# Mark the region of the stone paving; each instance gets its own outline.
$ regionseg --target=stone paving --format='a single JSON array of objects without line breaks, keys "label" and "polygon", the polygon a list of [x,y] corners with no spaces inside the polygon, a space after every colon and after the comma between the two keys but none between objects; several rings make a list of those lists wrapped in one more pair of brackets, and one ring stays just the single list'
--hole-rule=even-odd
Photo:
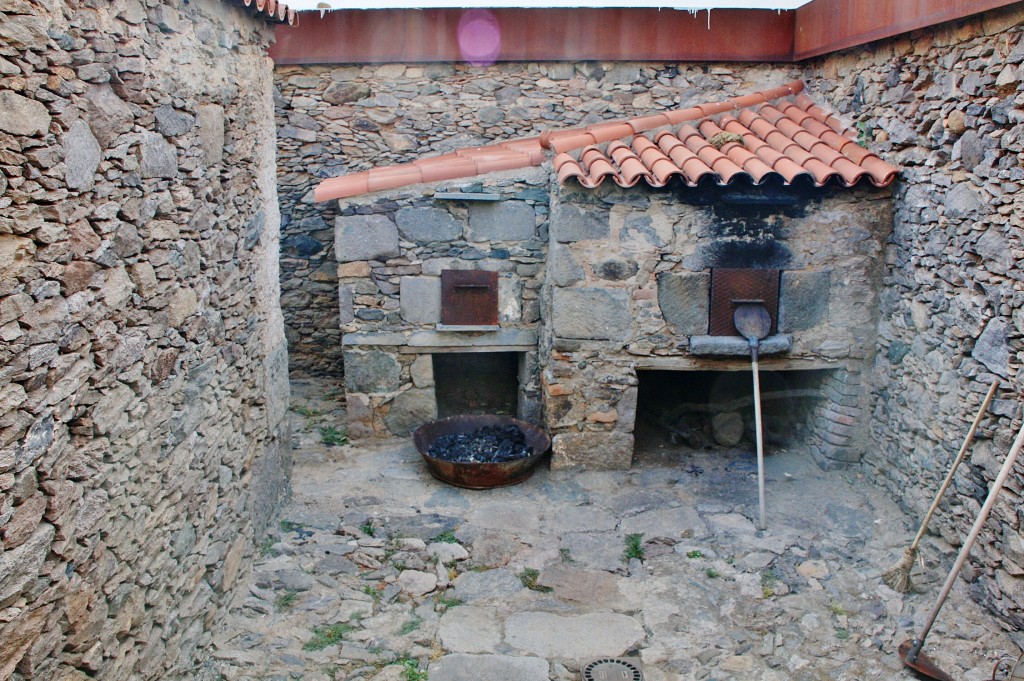
[{"label": "stone paving", "polygon": [[[674,446],[658,432],[638,433],[647,444],[629,472],[539,471],[523,485],[487,491],[461,490],[430,478],[410,441],[395,441],[373,446],[328,445],[332,427],[342,429],[337,387],[318,381],[293,382],[296,457],[292,501],[283,511],[275,534],[265,542],[249,583],[214,643],[208,678],[367,681],[542,681],[579,679],[581,666],[594,658],[623,656],[640,666],[647,681],[715,680],[845,680],[914,678],[900,666],[895,647],[915,632],[931,606],[953,557],[927,548],[914,576],[919,592],[903,596],[882,585],[879,573],[895,561],[913,534],[913,523],[882,493],[863,482],[855,472],[822,472],[805,452],[779,450],[767,456],[768,530],[757,531],[756,469],[753,455],[742,448],[697,452]],[[1009,634],[967,596],[968,584],[960,581],[928,639],[928,652],[954,679],[990,680],[995,661],[1003,654],[1019,655],[1020,633]]]}]

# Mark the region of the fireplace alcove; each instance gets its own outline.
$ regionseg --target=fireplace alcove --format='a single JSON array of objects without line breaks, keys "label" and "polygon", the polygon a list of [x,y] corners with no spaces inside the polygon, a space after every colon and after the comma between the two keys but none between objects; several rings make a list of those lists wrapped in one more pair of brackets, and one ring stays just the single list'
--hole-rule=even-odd
[{"label": "fireplace alcove", "polygon": [[[728,456],[755,448],[752,383],[750,372],[732,363],[727,369],[698,368],[682,370],[642,369],[637,371],[638,390],[634,438],[634,460],[662,460],[669,465],[679,465],[689,452],[703,452]],[[823,464],[825,459],[856,460],[859,443],[855,435],[860,409],[857,405],[858,378],[844,368],[771,368],[770,364],[760,370],[765,449],[767,456],[780,449],[807,449]]]},{"label": "fireplace alcove", "polygon": [[[691,449],[725,450],[733,446],[750,446],[754,445],[752,384],[750,372],[741,371],[696,370],[692,371],[638,371],[637,436],[634,455],[642,457],[646,449],[665,441]],[[760,372],[765,443],[769,449],[776,446],[788,447],[809,440],[816,426],[815,413],[821,409],[826,398],[823,388],[829,370],[767,371]]]},{"label": "fireplace alcove", "polygon": [[520,353],[508,352],[490,352],[486,353],[438,353],[432,355],[438,418],[467,414],[486,414],[518,416]]}]

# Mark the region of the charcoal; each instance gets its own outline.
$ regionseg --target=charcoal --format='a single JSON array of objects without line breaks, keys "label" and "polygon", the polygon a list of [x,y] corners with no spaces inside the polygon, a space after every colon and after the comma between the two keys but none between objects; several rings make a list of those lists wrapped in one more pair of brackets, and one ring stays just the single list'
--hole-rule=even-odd
[{"label": "charcoal", "polygon": [[524,433],[514,425],[505,426],[485,426],[470,432],[448,434],[440,437],[432,443],[428,450],[429,455],[435,458],[455,463],[499,463],[513,461],[530,457],[533,453],[533,448],[527,445]]}]

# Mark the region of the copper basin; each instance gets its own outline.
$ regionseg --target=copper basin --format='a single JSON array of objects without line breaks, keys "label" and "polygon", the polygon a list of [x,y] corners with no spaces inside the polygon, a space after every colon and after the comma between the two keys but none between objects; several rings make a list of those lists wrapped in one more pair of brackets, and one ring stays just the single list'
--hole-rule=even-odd
[{"label": "copper basin", "polygon": [[[458,415],[430,422],[413,431],[413,440],[431,475],[444,482],[467,489],[484,489],[519,484],[531,476],[536,465],[549,449],[551,442],[550,437],[541,429],[531,424],[506,416],[484,415]],[[522,431],[527,443],[534,453],[529,457],[508,462],[494,463],[459,463],[447,461],[428,455],[429,448],[440,437],[448,434],[470,432],[485,426],[503,426],[514,425]]]}]

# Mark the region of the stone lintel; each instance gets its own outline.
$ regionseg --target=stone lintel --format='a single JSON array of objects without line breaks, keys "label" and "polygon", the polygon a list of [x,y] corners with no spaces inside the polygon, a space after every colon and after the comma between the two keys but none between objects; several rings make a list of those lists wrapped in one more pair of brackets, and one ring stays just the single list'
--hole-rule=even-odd
[{"label": "stone lintel", "polygon": [[[635,369],[682,371],[709,370],[750,372],[749,350],[744,356],[735,358],[719,356],[651,356],[637,357],[634,362]],[[761,369],[766,370],[788,371],[829,369],[834,370],[845,368],[846,363],[822,358],[767,356],[761,363]]]},{"label": "stone lintel", "polygon": [[445,347],[462,348],[482,346],[528,346],[532,349],[537,345],[537,335],[534,329],[502,329],[498,331],[489,331],[480,333],[462,332],[427,331],[417,331],[408,336],[407,345],[414,347]]},{"label": "stone lintel", "polygon": [[393,346],[404,345],[406,341],[406,334],[400,333],[392,333],[382,332],[378,333],[370,332],[363,332],[359,333],[347,333],[343,335],[342,344],[346,346]]},{"label": "stone lintel", "polygon": [[[690,340],[690,352],[697,355],[750,356],[750,346],[747,339],[737,336],[702,336],[692,336]],[[759,349],[759,355],[777,354],[787,352],[791,349],[793,340],[792,336],[786,333],[767,337],[760,342]]]},{"label": "stone lintel", "polygon": [[536,345],[487,345],[483,346],[418,346],[414,347],[406,346],[399,347],[398,352],[401,354],[427,354],[460,353],[529,352],[537,351]]}]

